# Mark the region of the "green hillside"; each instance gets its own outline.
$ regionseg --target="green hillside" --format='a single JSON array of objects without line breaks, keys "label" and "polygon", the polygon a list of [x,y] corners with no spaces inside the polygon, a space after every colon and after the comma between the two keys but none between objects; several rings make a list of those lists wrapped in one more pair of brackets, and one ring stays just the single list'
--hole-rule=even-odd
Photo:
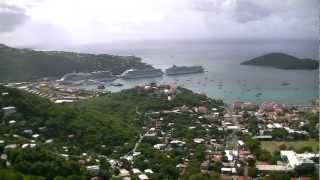
[{"label": "green hillside", "polygon": [[[8,117],[4,117],[4,113],[0,113],[0,119],[2,124],[0,127],[0,140],[5,140],[4,144],[0,144],[0,153],[6,153],[11,164],[9,167],[4,160],[0,160],[0,168],[10,169],[10,171],[0,171],[0,177],[15,176],[23,176],[27,177],[32,176],[46,177],[48,180],[58,176],[67,177],[71,179],[83,179],[88,176],[84,165],[78,162],[83,158],[83,153],[90,153],[91,160],[85,165],[96,164],[95,158],[100,160],[103,171],[100,177],[108,177],[112,174],[116,174],[109,167],[99,155],[117,159],[131,151],[135,144],[139,138],[140,134],[144,132],[143,126],[148,126],[150,119],[145,114],[152,112],[168,109],[184,105],[193,106],[205,105],[212,108],[222,104],[222,101],[212,100],[208,101],[207,97],[182,88],[178,88],[179,92],[174,100],[169,102],[165,99],[158,97],[154,94],[141,92],[136,89],[131,89],[120,92],[98,97],[68,105],[58,105],[53,103],[46,99],[15,89],[0,86],[0,107],[13,106],[17,108],[17,113]],[[155,156],[162,159],[157,166],[160,170],[155,175],[159,176],[167,174],[168,166],[175,169],[176,160],[171,160],[163,156]],[[186,115],[185,120],[177,121],[183,133],[193,118]],[[32,142],[36,144],[36,148],[21,148],[21,145]],[[39,137],[35,139],[29,134],[24,133],[25,130],[32,130],[32,134],[39,134]],[[5,146],[18,143],[19,147],[14,149],[5,149]],[[61,154],[69,154],[68,158],[63,158]],[[14,124],[9,122],[13,120],[17,121]],[[45,143],[49,140],[53,141],[50,143]]]},{"label": "green hillside", "polygon": [[0,82],[24,81],[33,80],[45,77],[51,77],[58,78],[67,73],[74,72],[90,72],[100,70],[109,70],[113,72],[113,74],[120,74],[124,71],[130,68],[143,68],[151,66],[142,62],[140,58],[132,56],[116,56],[105,54],[89,54],[68,52],[52,51],[38,51],[27,49],[19,49],[0,44]]}]

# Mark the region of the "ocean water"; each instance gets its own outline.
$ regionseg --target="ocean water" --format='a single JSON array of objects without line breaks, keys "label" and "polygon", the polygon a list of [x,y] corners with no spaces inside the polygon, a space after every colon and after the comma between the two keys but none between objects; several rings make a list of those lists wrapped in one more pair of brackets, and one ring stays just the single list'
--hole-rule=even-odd
[{"label": "ocean water", "polygon": [[[282,52],[302,58],[309,58],[318,59],[318,42],[310,40],[233,40],[226,41],[220,40],[210,40],[202,41],[191,41],[169,42],[162,41],[156,42],[144,42],[136,44],[129,44],[123,47],[108,48],[107,53],[126,55],[133,55],[141,57],[143,61],[152,65],[157,68],[165,69],[173,65],[202,65],[206,71],[205,73],[174,76],[164,76],[159,78],[155,78],[128,80],[115,80],[125,85],[122,87],[111,87],[107,85],[107,90],[114,91],[132,87],[154,81],[161,83],[165,83],[176,84],[190,89],[199,93],[204,93],[211,97],[222,99],[228,103],[239,100],[248,101],[255,101],[259,103],[263,101],[274,101],[279,103],[294,104],[310,104],[312,100],[318,97],[319,90],[318,86],[319,82],[319,74],[317,70],[282,70],[273,68],[252,66],[246,66],[240,65],[241,62],[270,52]],[[289,83],[289,85],[283,85],[283,83]],[[257,95],[258,93],[262,96]]]}]

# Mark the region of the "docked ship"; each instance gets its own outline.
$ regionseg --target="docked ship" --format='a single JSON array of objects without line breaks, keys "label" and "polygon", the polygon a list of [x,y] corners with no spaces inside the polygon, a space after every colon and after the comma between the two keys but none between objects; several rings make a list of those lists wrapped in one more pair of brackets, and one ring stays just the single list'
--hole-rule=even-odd
[{"label": "docked ship", "polygon": [[63,76],[60,80],[58,80],[61,84],[66,85],[77,85],[82,84],[80,83],[86,80],[88,80],[91,75],[90,73],[83,73],[79,72],[81,73],[68,73]]},{"label": "docked ship", "polygon": [[166,74],[169,75],[174,75],[187,74],[196,73],[200,73],[204,72],[204,68],[201,66],[179,66],[173,65],[173,66],[167,69],[166,70]]},{"label": "docked ship", "polygon": [[128,79],[146,78],[155,77],[160,77],[164,74],[163,73],[161,69],[155,69],[151,68],[153,69],[132,69],[126,70],[126,71],[122,73],[121,78]]},{"label": "docked ship", "polygon": [[97,71],[89,73],[91,74],[90,79],[92,79],[102,82],[107,82],[115,80],[117,78],[109,71]]},{"label": "docked ship", "polygon": [[62,77],[59,81],[60,82],[63,84],[67,85],[68,84],[75,84],[79,83],[84,82],[84,83],[92,80],[92,81],[103,82],[107,82],[115,80],[117,78],[109,71],[94,71],[96,72],[86,73],[81,73],[83,72],[75,73],[68,73]]},{"label": "docked ship", "polygon": [[124,85],[120,83],[119,83],[112,83],[109,85],[116,87],[120,87]]},{"label": "docked ship", "polygon": [[85,80],[89,78],[91,74],[89,73],[69,73],[65,75],[59,80],[64,81],[78,81]]}]

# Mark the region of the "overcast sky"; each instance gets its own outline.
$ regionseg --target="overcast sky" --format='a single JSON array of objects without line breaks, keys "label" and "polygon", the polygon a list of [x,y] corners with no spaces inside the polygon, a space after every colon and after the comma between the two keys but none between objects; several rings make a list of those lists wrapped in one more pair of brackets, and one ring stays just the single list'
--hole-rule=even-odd
[{"label": "overcast sky", "polygon": [[224,38],[297,38],[318,39],[319,29],[319,0],[314,0],[0,0],[0,43],[5,43],[10,45],[21,46],[44,45],[49,47],[59,45],[82,45],[136,40],[179,39]]}]

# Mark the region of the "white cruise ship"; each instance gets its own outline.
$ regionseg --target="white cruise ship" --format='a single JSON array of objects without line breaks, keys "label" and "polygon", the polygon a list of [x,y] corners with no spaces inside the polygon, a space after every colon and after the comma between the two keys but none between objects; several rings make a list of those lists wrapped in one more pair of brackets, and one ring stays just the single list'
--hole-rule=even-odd
[{"label": "white cruise ship", "polygon": [[201,66],[179,66],[173,65],[173,66],[167,69],[166,70],[166,74],[169,75],[174,75],[187,74],[196,73],[200,73],[204,72],[204,68]]},{"label": "white cruise ship", "polygon": [[128,79],[147,78],[154,77],[160,77],[164,74],[161,69],[129,69],[122,73],[121,78]]},{"label": "white cruise ship", "polygon": [[96,72],[86,73],[68,73],[63,76],[59,81],[63,83],[64,84],[75,84],[83,82],[85,83],[91,81],[107,82],[115,80],[117,78],[109,71],[94,71]]}]

